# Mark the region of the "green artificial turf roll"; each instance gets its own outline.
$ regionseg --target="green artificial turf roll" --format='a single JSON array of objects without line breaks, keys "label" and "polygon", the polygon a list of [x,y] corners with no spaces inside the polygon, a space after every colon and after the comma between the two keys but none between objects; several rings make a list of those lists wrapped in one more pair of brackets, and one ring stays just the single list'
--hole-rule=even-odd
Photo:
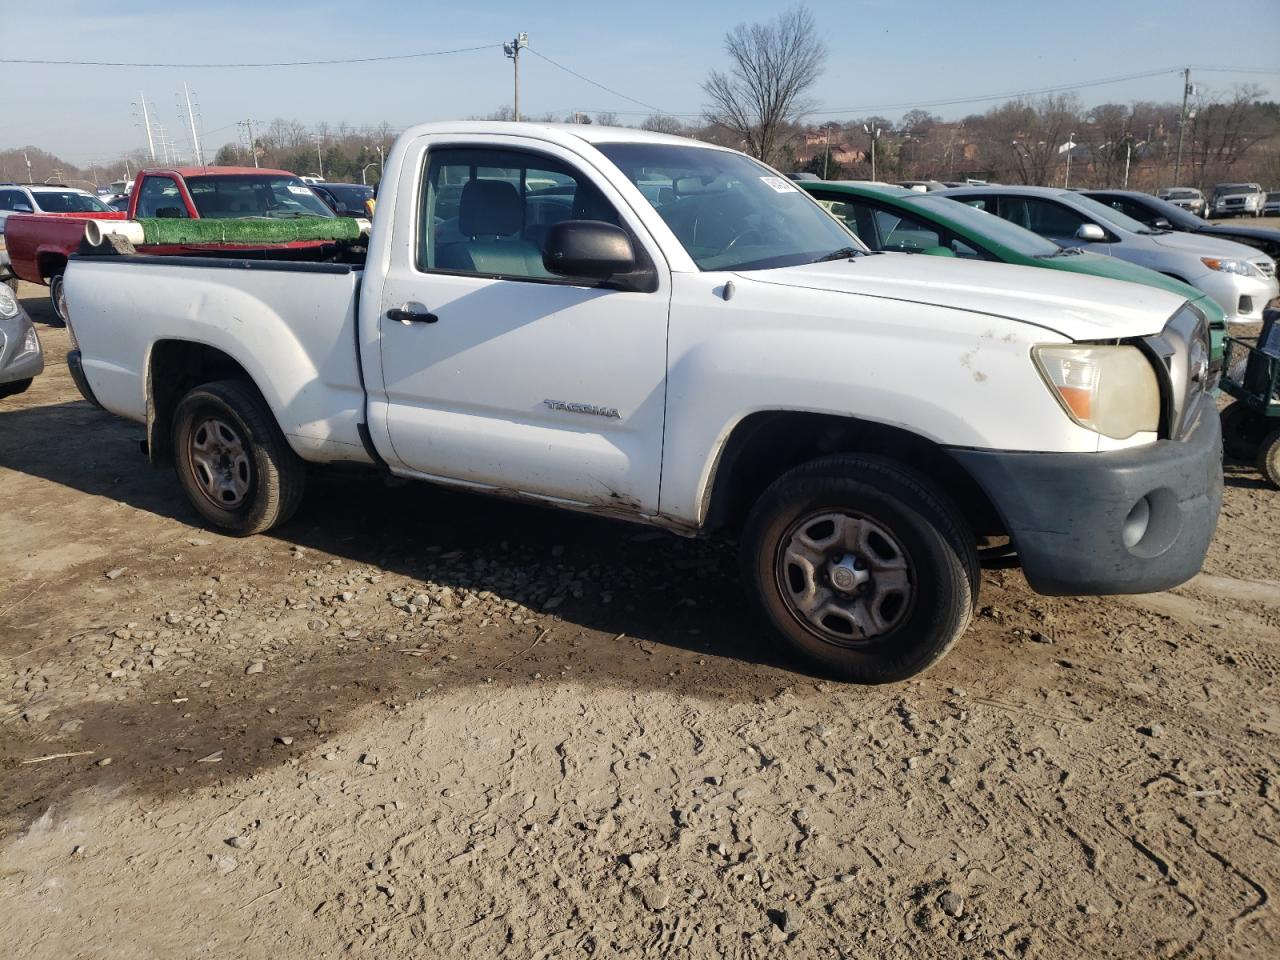
[{"label": "green artificial turf roll", "polygon": [[145,245],[223,244],[257,246],[299,241],[351,241],[360,238],[360,222],[352,218],[306,217],[286,220],[264,219],[208,219],[140,218],[137,222],[143,227]]}]

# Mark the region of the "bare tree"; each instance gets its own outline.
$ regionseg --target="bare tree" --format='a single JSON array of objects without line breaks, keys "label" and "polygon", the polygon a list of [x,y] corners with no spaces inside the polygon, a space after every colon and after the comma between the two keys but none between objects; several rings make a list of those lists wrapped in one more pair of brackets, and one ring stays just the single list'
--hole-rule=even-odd
[{"label": "bare tree", "polygon": [[822,72],[826,49],[819,38],[811,12],[801,5],[766,23],[740,24],[725,36],[725,49],[732,63],[728,74],[713,70],[701,87],[713,103],[707,114],[708,122],[735,131],[748,153],[769,163],[781,158],[785,129],[799,120],[812,106],[805,96]]},{"label": "bare tree", "polygon": [[595,123],[599,125],[608,126],[620,126],[617,114],[611,111],[607,111],[596,114]]},{"label": "bare tree", "polygon": [[679,119],[665,114],[653,114],[645,119],[640,126],[643,130],[668,134],[680,135],[686,132],[685,128]]}]

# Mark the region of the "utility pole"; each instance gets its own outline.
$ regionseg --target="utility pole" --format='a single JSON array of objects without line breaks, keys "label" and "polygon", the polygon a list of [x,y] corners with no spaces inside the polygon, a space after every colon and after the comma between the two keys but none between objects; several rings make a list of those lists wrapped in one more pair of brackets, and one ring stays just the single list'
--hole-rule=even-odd
[{"label": "utility pole", "polygon": [[824,150],[824,167],[823,180],[828,179],[829,171],[829,158],[830,136],[830,125],[828,124],[826,128],[826,136]]},{"label": "utility pole", "polygon": [[881,134],[881,130],[878,126],[872,127],[864,123],[863,127],[869,136],[871,145],[871,180],[876,181],[876,148],[877,142]]},{"label": "utility pole", "polygon": [[27,183],[33,183],[32,174],[32,165],[27,153],[24,149],[23,154],[28,176],[27,177]]},{"label": "utility pole", "polygon": [[250,153],[253,159],[253,164],[256,169],[259,165],[252,128],[252,120],[247,118],[244,120],[238,121],[238,125],[246,128]]},{"label": "utility pole", "polygon": [[322,181],[324,180],[322,148],[323,135],[318,133],[314,135],[314,137],[316,144],[317,154],[319,169],[319,176]]},{"label": "utility pole", "polygon": [[1185,68],[1183,72],[1184,88],[1179,122],[1177,150],[1175,163],[1174,186],[1180,184],[1180,170],[1182,159],[1185,126],[1187,117],[1187,111],[1188,97],[1194,92],[1194,88],[1190,81],[1190,68]]},{"label": "utility pole", "polygon": [[512,40],[503,44],[504,55],[513,60],[514,84],[514,104],[513,109],[515,122],[521,120],[519,93],[519,58],[520,50],[528,46],[528,33],[521,32]]},{"label": "utility pole", "polygon": [[1069,188],[1069,182],[1071,167],[1072,154],[1076,145],[1074,141],[1074,132],[1069,133],[1067,142],[1065,146],[1067,155],[1066,164],[1066,170],[1064,178],[1064,189]]},{"label": "utility pole", "polygon": [[155,147],[144,90],[140,90],[140,104],[142,111],[143,121],[147,137],[150,158],[153,163],[156,159]]},{"label": "utility pole", "polygon": [[204,160],[198,136],[190,92],[187,84],[184,80],[184,93],[194,153],[193,162],[199,166],[204,166]]}]

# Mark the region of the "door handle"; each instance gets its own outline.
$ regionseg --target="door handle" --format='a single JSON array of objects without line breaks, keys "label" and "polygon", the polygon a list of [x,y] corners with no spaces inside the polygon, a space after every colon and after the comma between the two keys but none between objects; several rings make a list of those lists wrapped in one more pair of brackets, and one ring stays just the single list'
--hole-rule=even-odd
[{"label": "door handle", "polygon": [[428,311],[402,308],[394,308],[387,311],[388,319],[406,324],[415,323],[436,323],[439,319],[437,315]]}]

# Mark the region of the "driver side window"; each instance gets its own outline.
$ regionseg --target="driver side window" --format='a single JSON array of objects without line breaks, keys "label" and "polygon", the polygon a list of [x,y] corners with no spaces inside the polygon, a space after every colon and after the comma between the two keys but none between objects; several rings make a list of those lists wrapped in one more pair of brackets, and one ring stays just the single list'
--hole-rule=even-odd
[{"label": "driver side window", "polygon": [[618,214],[595,185],[577,171],[552,158],[525,151],[476,148],[449,148],[429,151],[421,205],[418,268],[517,279],[550,279],[556,276],[543,265],[547,234],[553,225],[566,220],[597,220],[621,226]]},{"label": "driver side window", "polygon": [[138,201],[136,215],[141,218],[188,218],[186,206],[175,182],[170,177],[151,176],[144,179]]}]

